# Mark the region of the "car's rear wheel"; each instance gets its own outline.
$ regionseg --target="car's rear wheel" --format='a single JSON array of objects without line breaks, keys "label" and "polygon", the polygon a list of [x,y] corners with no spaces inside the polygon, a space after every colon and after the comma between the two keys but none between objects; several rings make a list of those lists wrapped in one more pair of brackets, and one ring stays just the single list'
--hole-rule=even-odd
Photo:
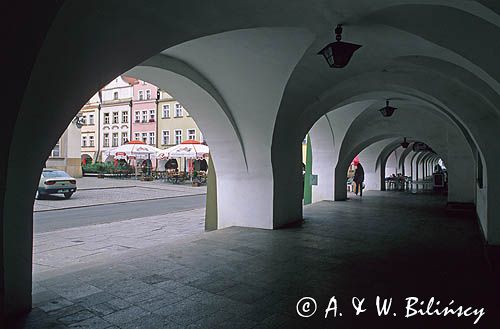
[{"label": "car's rear wheel", "polygon": [[39,200],[43,198],[43,197],[46,195],[42,193],[37,190],[36,192],[35,199]]},{"label": "car's rear wheel", "polygon": [[73,192],[67,192],[69,193],[64,193],[64,195],[65,199],[69,199],[73,194]]}]

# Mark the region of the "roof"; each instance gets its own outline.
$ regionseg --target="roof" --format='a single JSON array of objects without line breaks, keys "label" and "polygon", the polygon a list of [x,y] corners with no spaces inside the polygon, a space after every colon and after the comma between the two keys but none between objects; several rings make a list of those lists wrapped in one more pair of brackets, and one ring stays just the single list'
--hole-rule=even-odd
[{"label": "roof", "polygon": [[139,80],[134,78],[123,75],[121,77],[123,80],[131,85],[135,85],[135,84],[139,83]]}]

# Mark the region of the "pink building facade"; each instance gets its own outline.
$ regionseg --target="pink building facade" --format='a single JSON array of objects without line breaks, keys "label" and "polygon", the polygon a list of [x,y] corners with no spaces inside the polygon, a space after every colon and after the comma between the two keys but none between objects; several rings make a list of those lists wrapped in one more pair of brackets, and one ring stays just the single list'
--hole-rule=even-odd
[{"label": "pink building facade", "polygon": [[158,88],[151,84],[141,80],[137,80],[139,81],[133,85],[132,119],[132,132],[131,139],[136,140],[141,140],[150,145],[157,146],[157,135],[156,137],[157,126],[156,122],[157,100]]}]

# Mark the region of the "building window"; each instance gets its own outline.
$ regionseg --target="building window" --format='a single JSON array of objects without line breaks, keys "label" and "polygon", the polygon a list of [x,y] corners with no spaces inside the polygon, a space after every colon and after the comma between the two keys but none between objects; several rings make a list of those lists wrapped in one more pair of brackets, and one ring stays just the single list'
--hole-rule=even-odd
[{"label": "building window", "polygon": [[81,144],[82,147],[87,147],[87,136],[83,135],[82,137]]},{"label": "building window", "polygon": [[127,143],[128,141],[128,132],[123,132],[121,133],[122,141],[122,145]]},{"label": "building window", "polygon": [[134,135],[134,139],[136,140],[140,140],[140,133],[137,133],[137,131]]},{"label": "building window", "polygon": [[135,123],[139,123],[140,121],[140,111],[135,111]]},{"label": "building window", "polygon": [[143,110],[142,113],[142,122],[145,123],[148,121],[148,112],[147,110]]},{"label": "building window", "polygon": [[86,115],[82,115],[81,118],[81,122],[85,125],[86,125],[87,119]]},{"label": "building window", "polygon": [[118,100],[119,96],[118,90],[117,92],[116,90],[113,94],[113,98],[114,100]]},{"label": "building window", "polygon": [[162,145],[169,145],[170,143],[170,131],[168,130],[162,130]]},{"label": "building window", "polygon": [[155,110],[153,109],[151,110],[149,110],[149,122],[155,122],[155,115],[156,117]]},{"label": "building window", "polygon": [[89,145],[90,147],[94,147],[95,146],[94,137],[95,136],[91,135],[89,137]]},{"label": "building window", "polygon": [[55,145],[51,152],[51,156],[54,157],[59,157],[60,155],[60,142],[58,141]]},{"label": "building window", "polygon": [[113,112],[113,124],[115,124],[119,123],[119,112]]},{"label": "building window", "polygon": [[104,133],[103,142],[103,147],[109,147],[109,133]]},{"label": "building window", "polygon": [[144,100],[144,92],[143,90],[139,90],[138,93],[138,99],[140,100]]},{"label": "building window", "polygon": [[154,145],[155,143],[155,132],[149,132],[149,143],[150,145]]},{"label": "building window", "polygon": [[175,143],[176,145],[182,143],[182,130],[176,129],[175,132]]},{"label": "building window", "polygon": [[116,132],[114,133],[112,133],[112,147],[117,147],[118,145],[118,133]]},{"label": "building window", "polygon": [[104,113],[104,124],[109,124],[110,122],[110,114],[108,113]]},{"label": "building window", "polygon": [[170,108],[169,104],[165,104],[164,106],[163,104],[162,111],[162,118],[169,118],[170,116]]},{"label": "building window", "polygon": [[147,135],[149,135],[145,132],[143,132],[142,135],[142,140],[146,145],[147,141]]},{"label": "building window", "polygon": [[181,105],[177,103],[175,106],[175,117],[182,117],[183,115],[183,109]]},{"label": "building window", "polygon": [[88,117],[88,124],[90,125],[94,125],[94,114],[89,114]]},{"label": "building window", "polygon": [[151,90],[147,89],[146,92],[146,99],[149,99],[147,100],[151,99]]},{"label": "building window", "polygon": [[195,140],[196,138],[196,130],[194,129],[188,129],[187,132],[187,139],[190,140]]},{"label": "building window", "polygon": [[122,123],[128,123],[128,111],[123,111],[122,114]]}]

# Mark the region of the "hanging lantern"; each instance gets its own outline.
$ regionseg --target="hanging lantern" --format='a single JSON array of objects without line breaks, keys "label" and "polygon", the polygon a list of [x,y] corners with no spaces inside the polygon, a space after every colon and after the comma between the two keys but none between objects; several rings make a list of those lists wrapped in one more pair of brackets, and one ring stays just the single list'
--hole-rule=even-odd
[{"label": "hanging lantern", "polygon": [[406,137],[404,137],[404,140],[401,144],[401,145],[404,149],[408,148],[409,144],[406,139]]},{"label": "hanging lantern", "polygon": [[350,60],[354,52],[359,49],[361,45],[354,44],[341,41],[342,25],[338,24],[335,30],[336,38],[336,42],[331,43],[326,46],[318,52],[318,55],[322,55],[328,63],[329,67],[334,68],[342,68],[346,66]]},{"label": "hanging lantern", "polygon": [[386,106],[380,109],[379,110],[384,117],[388,117],[392,116],[392,115],[397,108],[389,106],[389,102],[390,101],[386,100]]}]

